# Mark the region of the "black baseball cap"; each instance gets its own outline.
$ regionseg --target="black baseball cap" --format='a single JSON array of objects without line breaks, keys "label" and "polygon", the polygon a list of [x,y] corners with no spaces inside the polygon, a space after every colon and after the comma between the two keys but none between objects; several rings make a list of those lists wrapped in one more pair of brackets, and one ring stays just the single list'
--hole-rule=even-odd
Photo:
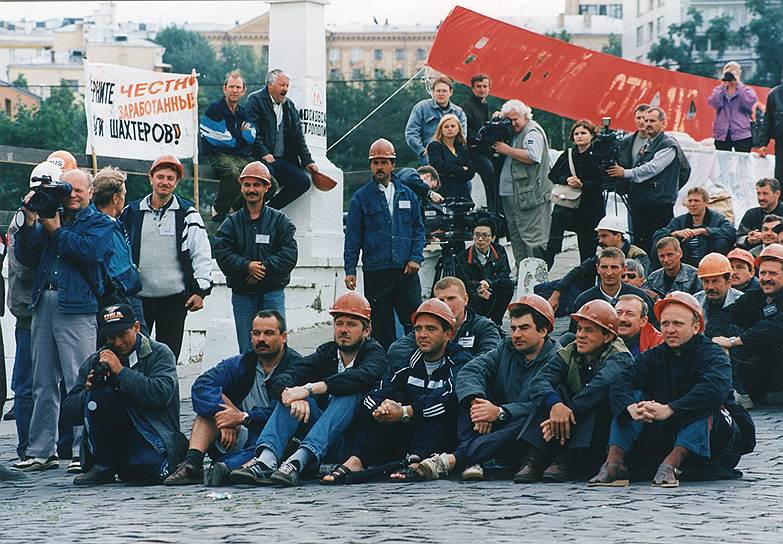
[{"label": "black baseball cap", "polygon": [[136,321],[132,308],[126,304],[109,305],[101,310],[99,322],[100,324],[100,333],[101,337],[106,337],[123,332],[133,327]]}]

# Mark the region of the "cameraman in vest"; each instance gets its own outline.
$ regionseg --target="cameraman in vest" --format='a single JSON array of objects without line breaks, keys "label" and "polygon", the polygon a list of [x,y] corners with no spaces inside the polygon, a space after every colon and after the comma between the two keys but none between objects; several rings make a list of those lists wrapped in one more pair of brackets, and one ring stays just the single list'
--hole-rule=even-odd
[{"label": "cameraman in vest", "polygon": [[505,156],[499,176],[499,194],[505,214],[514,257],[517,263],[527,257],[545,258],[551,220],[551,208],[550,195],[553,185],[548,176],[550,168],[548,139],[542,127],[532,119],[533,115],[531,109],[519,100],[509,100],[501,107],[501,115],[512,122],[514,134],[510,145],[504,142],[497,142],[493,147],[494,151]]},{"label": "cameraman in vest", "polygon": [[616,164],[610,167],[607,171],[610,176],[628,180],[630,184],[629,199],[634,232],[636,237],[635,244],[649,253],[653,234],[658,229],[665,227],[673,217],[673,206],[678,195],[680,164],[677,141],[664,133],[666,122],[666,115],[660,108],[654,107],[645,111],[645,128],[647,140],[636,155],[633,168],[624,168]]}]

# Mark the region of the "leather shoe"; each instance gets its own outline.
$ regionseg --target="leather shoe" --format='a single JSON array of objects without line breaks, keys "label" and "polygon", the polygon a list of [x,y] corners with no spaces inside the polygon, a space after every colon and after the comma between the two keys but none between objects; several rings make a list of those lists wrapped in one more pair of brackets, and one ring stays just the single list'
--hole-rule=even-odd
[{"label": "leather shoe", "polygon": [[628,486],[630,482],[629,477],[629,472],[624,464],[611,463],[604,463],[597,475],[590,479],[587,485],[590,487],[623,487]]},{"label": "leather shoe", "polygon": [[652,483],[654,487],[671,488],[678,487],[679,485],[678,474],[680,471],[672,465],[667,463],[661,463],[658,468]]},{"label": "leather shoe", "polygon": [[95,464],[90,470],[75,477],[73,483],[80,486],[93,486],[107,484],[115,482],[115,471]]},{"label": "leather shoe", "polygon": [[547,466],[547,460],[543,454],[543,452],[537,451],[528,455],[524,462],[513,478],[514,483],[534,483],[540,481]]}]

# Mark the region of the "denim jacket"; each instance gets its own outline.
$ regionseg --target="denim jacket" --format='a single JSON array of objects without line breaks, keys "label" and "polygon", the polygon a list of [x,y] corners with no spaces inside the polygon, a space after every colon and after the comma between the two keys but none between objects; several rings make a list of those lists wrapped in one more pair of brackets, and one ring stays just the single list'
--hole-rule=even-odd
[{"label": "denim jacket", "polygon": [[395,188],[393,209],[395,213],[391,217],[385,196],[373,178],[353,194],[349,208],[345,235],[344,258],[345,275],[355,275],[361,250],[364,271],[375,271],[391,269],[403,269],[409,260],[420,264],[423,260],[423,249],[425,245],[425,232],[418,198],[414,192],[401,182],[396,174],[391,177]]},{"label": "denim jacket", "polygon": [[406,125],[405,134],[406,143],[418,156],[421,164],[428,164],[428,159],[425,153],[426,147],[433,137],[441,118],[447,114],[455,114],[461,123],[463,135],[467,135],[467,117],[460,106],[450,103],[448,109],[444,110],[437,105],[434,99],[426,99],[419,102],[413,107]]},{"label": "denim jacket", "polygon": [[[31,309],[36,305],[44,288],[50,269],[56,261],[58,268],[58,309],[65,314],[95,313],[99,310],[96,292],[104,292],[103,266],[112,250],[112,235],[114,227],[110,218],[91,205],[75,214],[73,222],[63,225],[50,236],[38,222],[31,227],[23,226],[15,235],[15,253],[20,263],[35,270],[33,281]],[[86,281],[85,276],[89,278],[90,284]]]}]

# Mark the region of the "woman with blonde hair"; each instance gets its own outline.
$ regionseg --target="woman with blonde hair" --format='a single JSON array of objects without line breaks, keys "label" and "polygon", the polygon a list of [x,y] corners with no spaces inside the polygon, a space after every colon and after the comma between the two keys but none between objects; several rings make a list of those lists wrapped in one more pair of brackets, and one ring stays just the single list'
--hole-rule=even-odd
[{"label": "woman with blonde hair", "polygon": [[718,150],[722,150],[742,152],[750,152],[752,147],[751,121],[754,108],[758,101],[757,95],[752,88],[741,83],[741,76],[742,68],[737,62],[731,61],[724,66],[720,82],[714,89],[708,100],[708,104],[716,110],[716,115],[713,125],[714,146]]},{"label": "woman with blonde hair", "polygon": [[459,120],[455,114],[446,114],[440,121],[437,127],[433,139],[427,144],[427,155],[429,159],[429,163],[438,173],[441,183],[440,193],[444,198],[454,197],[472,200],[468,183],[475,176],[475,170],[468,151],[465,137]]}]

